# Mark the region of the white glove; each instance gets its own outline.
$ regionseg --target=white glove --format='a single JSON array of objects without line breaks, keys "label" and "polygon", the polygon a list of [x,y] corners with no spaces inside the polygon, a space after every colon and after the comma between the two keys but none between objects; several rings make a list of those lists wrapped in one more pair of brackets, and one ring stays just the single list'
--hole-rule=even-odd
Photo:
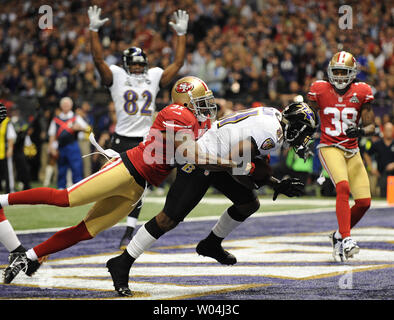
[{"label": "white glove", "polygon": [[95,32],[98,32],[99,28],[110,19],[108,18],[107,18],[100,20],[101,8],[97,7],[97,5],[95,5],[92,7],[90,6],[88,10],[88,14],[90,22],[89,26],[89,30],[91,30]]},{"label": "white glove", "polygon": [[186,11],[182,10],[178,10],[176,13],[176,10],[173,14],[173,18],[174,16],[175,23],[171,21],[169,23],[170,26],[176,31],[178,36],[186,35],[189,17],[189,16]]}]

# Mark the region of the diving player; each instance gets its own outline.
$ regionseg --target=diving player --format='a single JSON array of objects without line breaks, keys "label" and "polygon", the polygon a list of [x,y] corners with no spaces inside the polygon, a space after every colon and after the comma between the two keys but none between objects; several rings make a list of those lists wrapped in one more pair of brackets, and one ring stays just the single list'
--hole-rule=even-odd
[{"label": "diving player", "polygon": [[[11,253],[9,259],[10,263],[4,272],[4,283],[10,283],[21,270],[25,270],[40,258],[65,249],[81,241],[92,239],[100,232],[113,226],[126,216],[138,203],[149,183],[157,186],[166,178],[173,168],[170,149],[177,149],[183,142],[195,151],[185,157],[197,165],[203,166],[212,161],[208,155],[201,153],[194,140],[205,133],[216,114],[216,107],[213,94],[201,79],[194,77],[185,77],[175,83],[173,90],[177,95],[173,96],[173,103],[159,112],[145,141],[140,143],[137,147],[128,150],[108,163],[99,171],[68,188],[63,190],[59,190],[51,188],[37,188],[8,194],[0,195],[0,205],[4,207],[9,205],[26,204],[46,204],[64,207],[73,207],[95,202],[93,206],[82,221],[77,225],[57,232],[47,240],[24,253]],[[219,157],[215,163],[208,166],[218,169],[229,170],[238,165],[232,161],[223,161]],[[188,138],[186,142],[176,139],[176,133]],[[244,167],[247,173],[251,168],[250,163]],[[114,150],[106,150],[108,154]]]},{"label": "diving player", "polygon": [[[338,255],[341,260],[351,258],[359,252],[359,247],[351,236],[351,230],[363,216],[370,206],[371,200],[370,188],[368,176],[359,151],[358,142],[359,137],[373,134],[375,129],[374,120],[374,114],[370,102],[374,99],[371,88],[367,83],[356,81],[357,67],[355,58],[348,52],[342,51],[337,53],[332,57],[327,70],[329,82],[325,81],[316,81],[312,84],[308,93],[308,97],[311,106],[319,110],[321,122],[321,141],[317,147],[320,160],[329,175],[336,189],[336,213],[339,229],[330,235],[334,259]],[[350,209],[349,200],[350,191],[356,203]],[[359,125],[360,118],[363,125]]]},{"label": "diving player", "polygon": [[[177,167],[177,176],[168,193],[163,210],[139,229],[122,254],[109,260],[106,265],[112,277],[115,289],[121,297],[133,295],[128,285],[130,269],[135,260],[161,236],[178,225],[192,210],[201,200],[211,185],[220,191],[232,201],[233,205],[224,212],[206,239],[200,241],[196,248],[198,254],[215,258],[219,263],[230,265],[236,263],[236,258],[222,248],[221,241],[234,229],[260,208],[256,192],[252,189],[259,187],[250,177],[234,172],[237,181],[227,172],[206,171],[190,163]],[[318,115],[305,103],[293,103],[285,108],[282,113],[273,108],[260,107],[236,113],[214,123],[211,128],[198,140],[198,145],[205,153],[238,162],[242,157],[244,161],[258,157],[267,156],[283,144],[294,147],[297,152],[306,147],[318,125]],[[275,189],[273,200],[281,193],[290,197],[302,195],[303,185],[298,179],[287,178],[280,181],[272,177],[263,180]]]},{"label": "diving player", "polygon": [[[167,85],[173,80],[184,63],[186,47],[186,36],[189,16],[185,11],[179,10],[173,14],[175,22],[169,21],[170,25],[177,34],[174,62],[164,69],[159,67],[149,68],[147,54],[139,47],[130,47],[122,52],[122,67],[114,65],[108,66],[103,59],[103,54],[98,32],[99,28],[107,22],[108,18],[100,19],[101,8],[95,6],[88,9],[91,50],[95,65],[100,74],[102,83],[109,88],[115,107],[117,121],[114,134],[111,138],[111,148],[119,153],[135,147],[146,137],[152,124],[155,111],[155,99],[159,90]],[[140,202],[129,215],[127,219],[127,227],[119,244],[122,249],[130,240],[134,231],[142,204]]]}]

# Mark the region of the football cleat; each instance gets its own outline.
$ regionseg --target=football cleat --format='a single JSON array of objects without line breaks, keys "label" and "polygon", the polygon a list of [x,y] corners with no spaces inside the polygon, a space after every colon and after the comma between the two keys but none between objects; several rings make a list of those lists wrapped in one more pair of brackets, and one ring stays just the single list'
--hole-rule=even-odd
[{"label": "football cleat", "polygon": [[211,242],[206,239],[205,239],[201,241],[197,244],[196,251],[199,255],[210,257],[216,260],[221,264],[228,265],[232,265],[236,264],[237,260],[236,257],[227,251],[223,249],[223,247],[219,244]]},{"label": "football cleat", "polygon": [[3,281],[6,285],[7,284],[11,283],[16,276],[17,276],[20,271],[22,271],[26,272],[28,269],[29,262],[33,262],[32,261],[28,259],[25,252],[17,252],[13,253],[10,253],[9,258],[9,266],[4,270]]},{"label": "football cleat", "polygon": [[333,233],[329,235],[329,236],[333,251],[332,252],[333,257],[336,262],[337,260],[337,256],[339,256],[341,262],[345,261],[344,260],[342,246],[342,239],[338,239],[335,237],[335,233],[337,232],[333,232]]},{"label": "football cleat", "polygon": [[129,272],[130,268],[128,267],[125,268],[122,264],[120,260],[120,256],[112,258],[111,259],[107,261],[106,266],[107,267],[113,281],[113,283],[115,290],[119,295],[120,296],[131,296],[133,295],[128,285],[129,276]]},{"label": "football cleat", "polygon": [[342,243],[342,247],[343,253],[346,258],[346,259],[353,258],[355,254],[358,254],[360,250],[360,249],[356,242],[350,237],[346,237],[348,238],[343,239]]},{"label": "football cleat", "polygon": [[27,276],[31,276],[39,269],[42,264],[43,263],[48,260],[49,255],[40,258],[36,261],[29,260],[29,262],[27,268],[25,272]]}]

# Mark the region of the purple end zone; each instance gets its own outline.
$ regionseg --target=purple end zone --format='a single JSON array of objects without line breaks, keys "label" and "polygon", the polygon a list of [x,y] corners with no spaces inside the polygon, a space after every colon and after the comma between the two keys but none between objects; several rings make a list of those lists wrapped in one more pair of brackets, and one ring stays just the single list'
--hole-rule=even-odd
[{"label": "purple end zone", "polygon": [[[338,286],[339,276],[334,276],[309,280],[289,280],[267,277],[244,277],[240,276],[206,277],[140,277],[138,281],[162,283],[172,282],[186,285],[225,284],[248,284],[252,283],[271,284],[268,286],[203,296],[193,299],[228,299],[232,300],[257,299],[283,299],[287,300],[310,299],[314,300],[327,299],[339,300],[344,299],[394,299],[394,267],[354,273],[353,283],[355,284],[351,290],[340,290]],[[333,211],[311,214],[284,215],[249,218],[226,239],[230,240],[267,236],[276,236],[288,234],[328,232],[337,228],[336,216]],[[177,252],[194,252],[194,249],[162,249],[158,247],[191,244],[196,244],[209,233],[216,220],[203,221],[183,222],[175,229],[161,237],[150,250],[166,253]],[[19,286],[0,285],[0,297],[7,299],[30,297],[61,299],[78,298],[76,299],[93,298],[100,299],[114,297],[114,292],[89,291],[36,288],[27,288]],[[114,227],[103,232],[94,239],[82,242],[61,252],[51,255],[51,259],[82,256],[118,251],[119,240],[123,233],[125,227]],[[356,227],[375,227],[394,228],[394,208],[383,208],[370,210]],[[25,247],[29,248],[47,239],[53,233],[36,233],[19,235],[20,240]],[[375,249],[394,250],[394,243],[388,242],[364,242],[361,248]],[[0,247],[0,264],[6,265],[8,254],[4,247]],[[239,265],[268,265],[268,263],[241,263]],[[312,265],[316,263],[305,263],[294,263],[294,265]],[[327,243],[314,243],[314,245],[323,245],[327,247]],[[292,263],[280,263],[291,267]],[[164,262],[156,265],[168,265]],[[185,260],[185,268],[189,265]]]}]

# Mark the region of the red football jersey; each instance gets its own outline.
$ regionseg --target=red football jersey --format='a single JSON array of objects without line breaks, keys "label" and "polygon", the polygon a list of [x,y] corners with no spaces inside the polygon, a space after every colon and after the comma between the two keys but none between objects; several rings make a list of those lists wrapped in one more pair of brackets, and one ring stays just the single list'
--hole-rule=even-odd
[{"label": "red football jersey", "polygon": [[[168,146],[167,143],[173,143],[174,137],[177,132],[183,131],[188,132],[193,134],[196,140],[205,133],[210,127],[210,121],[199,123],[197,119],[189,109],[183,106],[176,104],[171,104],[159,112],[152,126],[146,139],[136,147],[127,151],[126,154],[136,169],[149,183],[157,186],[161,184],[173,168],[174,154],[173,146]],[[165,139],[162,133],[167,134]]]},{"label": "red football jersey", "polygon": [[358,147],[358,143],[357,138],[350,138],[346,136],[345,132],[347,128],[358,124],[360,117],[360,112],[362,105],[374,99],[371,88],[368,84],[361,82],[352,83],[346,93],[342,96],[337,93],[329,82],[325,81],[315,81],[311,86],[308,95],[308,100],[316,101],[319,108],[319,113],[321,125],[321,143],[329,145],[335,144],[339,144],[343,147],[349,149],[353,149]]}]

